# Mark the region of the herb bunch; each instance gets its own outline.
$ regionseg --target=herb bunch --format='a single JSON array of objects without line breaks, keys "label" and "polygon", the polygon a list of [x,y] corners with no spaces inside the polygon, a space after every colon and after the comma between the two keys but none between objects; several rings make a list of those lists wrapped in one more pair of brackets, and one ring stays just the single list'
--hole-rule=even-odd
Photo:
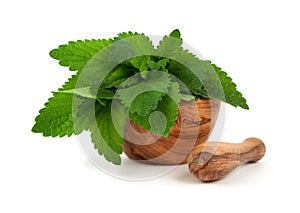
[{"label": "herb bunch", "polygon": [[182,39],[179,30],[173,30],[169,36],[164,36],[156,48],[152,44],[151,39],[143,34],[129,32],[120,34],[112,39],[89,40],[70,42],[50,51],[50,56],[59,61],[59,65],[68,67],[74,73],[64,85],[56,91],[41,110],[36,118],[32,131],[36,133],[41,133],[45,136],[59,137],[77,135],[84,131],[90,131],[92,140],[100,155],[104,155],[106,160],[118,165],[121,163],[120,153],[122,153],[123,133],[126,117],[155,134],[167,137],[177,118],[178,110],[178,102],[183,101],[190,101],[202,98],[212,98],[217,99],[237,107],[248,109],[247,101],[236,88],[236,84],[232,80],[222,69],[206,60],[201,60],[187,50],[182,47]]}]

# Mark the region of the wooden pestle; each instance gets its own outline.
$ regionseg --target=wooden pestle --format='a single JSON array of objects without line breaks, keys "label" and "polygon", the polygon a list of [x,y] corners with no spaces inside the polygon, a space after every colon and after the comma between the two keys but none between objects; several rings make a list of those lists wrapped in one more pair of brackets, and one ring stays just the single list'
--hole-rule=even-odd
[{"label": "wooden pestle", "polygon": [[202,144],[196,147],[190,154],[187,161],[188,163],[190,172],[197,178],[203,181],[213,181],[221,179],[229,173],[234,169],[240,165],[244,163],[250,163],[255,162],[259,160],[264,156],[265,152],[265,147],[264,143],[260,139],[252,137],[247,139],[241,143],[210,142]]}]

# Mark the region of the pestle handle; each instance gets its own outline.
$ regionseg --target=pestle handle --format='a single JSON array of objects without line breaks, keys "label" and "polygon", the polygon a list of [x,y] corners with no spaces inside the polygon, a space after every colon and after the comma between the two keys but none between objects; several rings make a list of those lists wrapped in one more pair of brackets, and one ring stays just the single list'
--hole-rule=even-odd
[{"label": "pestle handle", "polygon": [[214,181],[222,178],[232,171],[234,169],[240,165],[244,163],[250,163],[255,162],[259,160],[264,156],[266,149],[263,141],[257,138],[251,137],[240,143],[211,142],[206,143],[198,146],[191,152],[188,158],[188,163],[190,172],[197,178],[204,181]]}]

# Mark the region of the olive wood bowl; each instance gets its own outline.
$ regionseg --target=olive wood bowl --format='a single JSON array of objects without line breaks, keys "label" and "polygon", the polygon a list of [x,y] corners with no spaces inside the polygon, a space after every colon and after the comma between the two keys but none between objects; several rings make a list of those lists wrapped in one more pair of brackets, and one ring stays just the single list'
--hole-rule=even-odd
[{"label": "olive wood bowl", "polygon": [[147,163],[167,165],[183,164],[187,162],[187,158],[191,151],[197,146],[207,141],[208,138],[214,126],[217,119],[220,107],[220,101],[212,99],[200,99],[195,101],[183,101],[179,103],[178,117],[171,129],[168,137],[163,137],[154,134],[135,123],[131,120],[127,119],[125,127],[123,149],[125,154],[131,159]]}]

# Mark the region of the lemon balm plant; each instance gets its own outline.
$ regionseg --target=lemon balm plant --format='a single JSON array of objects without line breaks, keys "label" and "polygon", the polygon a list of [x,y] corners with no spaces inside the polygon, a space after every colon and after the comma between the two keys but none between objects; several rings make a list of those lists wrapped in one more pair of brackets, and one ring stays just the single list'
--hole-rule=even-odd
[{"label": "lemon balm plant", "polygon": [[[182,40],[179,30],[173,30],[169,36],[164,36],[157,47],[153,45],[151,39],[143,34],[129,32],[120,34],[116,37],[111,39],[88,40],[72,42],[62,45],[50,52],[50,56],[59,61],[59,65],[68,67],[74,73],[65,84],[57,90],[40,111],[31,130],[36,133],[41,133],[45,136],[60,137],[80,134],[83,131],[90,131],[92,141],[99,154],[104,156],[106,160],[118,165],[121,163],[120,154],[124,151],[131,159],[146,159],[150,156],[145,152],[135,148],[128,144],[128,139],[124,140],[124,133],[131,134],[127,127],[131,125],[157,136],[167,140],[176,129],[176,123],[180,121],[179,114],[189,110],[188,103],[195,103],[202,107],[207,105],[205,101],[210,100],[208,106],[213,107],[213,102],[221,101],[240,108],[249,109],[245,99],[237,89],[231,78],[219,67],[207,60],[201,60],[187,50],[182,47]],[[134,136],[134,140],[138,139],[141,146],[146,139]],[[159,146],[152,146],[151,154],[160,149]],[[184,106],[182,111],[178,111],[179,106]],[[159,142],[164,143],[164,139]]]}]

